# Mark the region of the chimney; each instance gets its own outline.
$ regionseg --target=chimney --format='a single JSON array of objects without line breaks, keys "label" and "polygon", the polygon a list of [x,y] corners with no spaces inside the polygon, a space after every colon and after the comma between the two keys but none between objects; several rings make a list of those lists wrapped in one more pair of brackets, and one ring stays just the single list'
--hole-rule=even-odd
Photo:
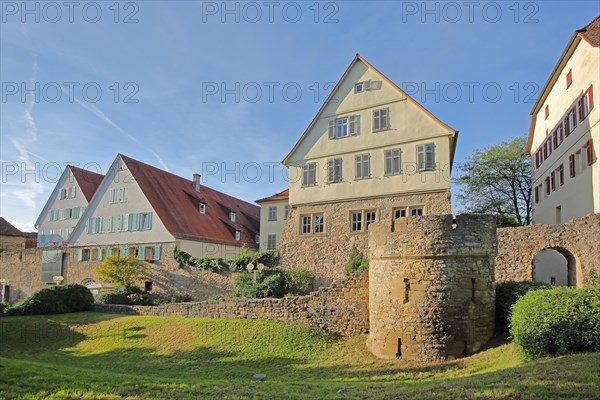
[{"label": "chimney", "polygon": [[200,182],[201,178],[201,175],[197,173],[194,173],[193,176],[193,185],[194,189],[196,192],[200,192],[200,188],[201,186]]}]

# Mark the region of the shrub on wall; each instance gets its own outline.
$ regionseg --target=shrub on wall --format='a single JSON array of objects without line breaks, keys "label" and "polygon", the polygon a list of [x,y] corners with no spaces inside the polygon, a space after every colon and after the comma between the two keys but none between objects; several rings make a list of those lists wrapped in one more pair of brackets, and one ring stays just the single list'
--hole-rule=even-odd
[{"label": "shrub on wall", "polygon": [[259,298],[278,297],[284,296],[287,292],[287,283],[284,271],[277,268],[266,268],[262,271],[258,272],[256,282],[254,282],[254,273],[240,273],[235,280],[235,288],[232,294],[235,297]]},{"label": "shrub on wall", "polygon": [[346,276],[350,276],[350,275],[363,272],[368,270],[369,264],[368,259],[357,249],[354,244],[351,249],[349,254],[349,258],[345,266],[344,272]]},{"label": "shrub on wall", "polygon": [[87,288],[81,285],[75,284],[69,284],[67,285],[56,285],[42,289],[33,293],[27,298],[9,309],[9,315],[27,315],[54,314],[85,311],[95,302],[93,296]]},{"label": "shrub on wall", "polygon": [[511,310],[516,301],[528,292],[534,290],[541,290],[554,288],[550,285],[542,282],[525,282],[508,281],[497,284],[496,289],[496,328],[498,331],[507,332],[511,316]]},{"label": "shrub on wall", "polygon": [[315,276],[312,272],[307,269],[303,268],[293,268],[286,271],[287,289],[287,294],[298,295],[305,295],[309,293],[314,290]]},{"label": "shrub on wall", "polygon": [[130,292],[137,288],[137,284],[145,279],[147,275],[147,267],[145,263],[131,256],[125,257],[118,255],[112,255],[104,258],[103,262],[94,267],[94,272],[97,276],[97,280],[106,283],[111,284],[119,288],[124,289]]},{"label": "shrub on wall", "polygon": [[247,265],[252,262],[255,265],[262,263],[267,267],[274,268],[279,265],[280,259],[278,252],[272,250],[251,254],[247,247],[243,246],[238,257],[232,259],[227,261],[220,257],[209,257],[197,258],[184,251],[175,248],[173,252],[173,257],[178,263],[180,268],[187,266],[192,266],[214,272],[220,272],[228,269],[237,272],[246,271]]},{"label": "shrub on wall", "polygon": [[553,355],[560,355],[575,352],[600,350],[600,287],[595,286],[586,289],[559,288],[552,290],[532,291],[520,298],[513,308],[510,331],[516,344],[525,355],[530,358],[535,358]]}]

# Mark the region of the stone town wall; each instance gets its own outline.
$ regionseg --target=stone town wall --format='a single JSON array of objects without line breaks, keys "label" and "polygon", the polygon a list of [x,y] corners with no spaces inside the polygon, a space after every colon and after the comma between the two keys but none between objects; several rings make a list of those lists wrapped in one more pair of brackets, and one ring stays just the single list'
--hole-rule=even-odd
[{"label": "stone town wall", "polygon": [[580,287],[590,285],[590,274],[600,275],[600,214],[591,214],[585,217],[562,224],[550,225],[537,224],[524,227],[498,229],[498,253],[496,259],[496,281],[501,282],[509,280],[524,281],[531,281],[533,277],[533,260],[537,253],[546,248],[552,248],[563,254],[568,262],[569,285]]},{"label": "stone town wall", "polygon": [[175,316],[207,318],[255,319],[298,322],[326,329],[344,336],[352,336],[368,332],[369,324],[368,297],[368,277],[366,273],[355,275],[349,278],[334,282],[330,287],[320,289],[308,295],[299,297],[275,299],[243,299],[229,298],[190,303],[181,303],[158,306],[95,305],[92,310],[102,312],[109,312],[132,315],[168,316]]},{"label": "stone town wall", "polygon": [[[299,206],[293,207],[284,229],[280,243],[280,249],[283,267],[304,267],[312,271],[317,276],[317,284],[321,286],[328,286],[332,281],[343,277],[343,269],[353,244],[365,255],[367,251],[368,243],[367,232],[353,233],[350,229],[350,212],[360,210],[376,210],[377,221],[384,221],[390,228],[392,224],[392,210],[396,208],[415,206],[422,206],[426,215],[451,213],[450,192],[433,193],[396,196],[315,205]],[[300,216],[313,213],[320,213],[324,214],[325,228],[323,234],[300,235]]]},{"label": "stone town wall", "polygon": [[[148,265],[149,269],[148,281],[153,281],[153,292],[174,295],[189,295],[196,300],[204,299],[211,295],[215,295],[227,293],[233,289],[234,273],[215,273],[192,267],[179,268],[177,261],[173,260],[172,253],[175,243],[163,243],[161,250],[161,259]],[[15,302],[26,297],[33,292],[49,285],[41,281],[41,269],[43,253],[43,249],[25,249],[20,251],[0,252],[0,278],[9,280],[10,289],[10,301]],[[65,254],[63,265],[63,284],[76,283],[80,284],[85,280],[94,278],[93,268],[101,261],[78,261],[78,248],[61,248]]]},{"label": "stone town wall", "polygon": [[396,219],[394,232],[386,223],[375,224],[369,231],[369,278],[370,330],[368,346],[375,355],[384,358],[393,358],[400,355],[406,359],[425,360],[450,359],[470,354],[480,349],[493,336],[495,312],[494,260],[496,251],[496,224],[493,216],[470,215],[458,215],[454,226],[452,215],[442,215]]}]

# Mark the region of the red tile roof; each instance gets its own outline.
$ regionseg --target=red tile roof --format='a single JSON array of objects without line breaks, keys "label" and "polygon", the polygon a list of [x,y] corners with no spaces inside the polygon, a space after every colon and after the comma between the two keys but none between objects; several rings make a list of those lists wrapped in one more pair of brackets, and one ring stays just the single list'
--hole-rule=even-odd
[{"label": "red tile roof", "polygon": [[282,201],[289,200],[289,189],[286,189],[282,191],[271,196],[257,200],[254,202],[258,203],[274,201]]},{"label": "red tile roof", "polygon": [[[202,185],[199,192],[195,191],[192,181],[122,155],[120,156],[167,230],[176,238],[187,239],[238,246],[245,244],[250,248],[258,248],[255,239],[259,232],[260,210],[257,206]],[[201,202],[206,204],[206,214],[201,214],[198,208]],[[231,211],[236,212],[236,222],[231,222],[229,216]],[[241,241],[235,241],[235,230],[241,231]]]},{"label": "red tile roof", "polygon": [[104,177],[105,176],[94,172],[69,165],[69,167],[71,170],[72,174],[77,181],[87,201],[89,202],[99,186]]},{"label": "red tile roof", "polygon": [[600,15],[597,17],[582,29],[578,30],[579,34],[594,47],[600,47]]},{"label": "red tile roof", "polygon": [[5,236],[28,237],[28,234],[21,231],[8,222],[7,220],[2,217],[0,217],[0,236]]}]

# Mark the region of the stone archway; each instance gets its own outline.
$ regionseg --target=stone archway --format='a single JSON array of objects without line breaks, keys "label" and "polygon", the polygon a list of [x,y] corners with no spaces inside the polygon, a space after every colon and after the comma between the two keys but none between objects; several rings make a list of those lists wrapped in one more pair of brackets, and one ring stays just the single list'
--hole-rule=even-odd
[{"label": "stone archway", "polygon": [[568,272],[567,282],[569,286],[584,287],[590,285],[592,276],[600,276],[600,247],[597,242],[600,237],[600,213],[594,214],[562,224],[545,225],[537,224],[524,227],[502,228],[497,230],[498,240],[498,251],[496,257],[496,282],[513,281],[531,281],[534,275],[533,267],[535,256],[544,249],[551,249],[560,253],[567,260]]},{"label": "stone archway", "polygon": [[535,282],[542,282],[551,284],[557,286],[577,286],[577,259],[571,252],[563,248],[557,247],[549,247],[539,251],[534,256],[532,262],[532,280]]}]

